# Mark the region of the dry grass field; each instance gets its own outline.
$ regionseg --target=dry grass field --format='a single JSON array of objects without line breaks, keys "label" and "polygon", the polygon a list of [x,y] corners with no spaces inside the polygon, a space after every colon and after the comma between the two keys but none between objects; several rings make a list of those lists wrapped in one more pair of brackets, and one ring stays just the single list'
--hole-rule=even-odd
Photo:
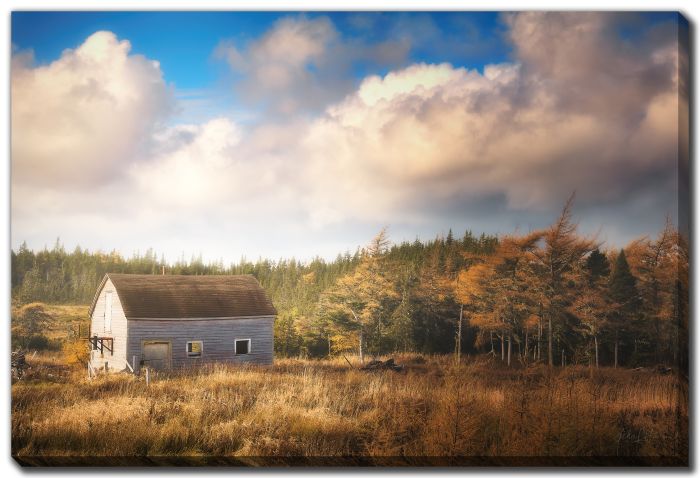
[{"label": "dry grass field", "polygon": [[148,387],[143,377],[119,374],[88,380],[81,371],[68,369],[55,357],[35,357],[31,374],[12,386],[12,454],[25,463],[80,463],[80,457],[97,457],[101,463],[121,464],[169,463],[168,458],[187,457],[193,463],[285,464],[350,464],[533,464],[550,463],[587,464],[688,464],[688,385],[673,375],[660,375],[653,372],[572,367],[550,371],[544,367],[514,370],[480,360],[469,360],[457,367],[450,357],[426,357],[408,355],[395,357],[406,366],[405,372],[352,370],[342,358],[328,361],[277,360],[273,367],[231,367],[218,365],[192,372],[155,377]]},{"label": "dry grass field", "polygon": [[89,306],[83,305],[46,304],[45,304],[47,313],[52,317],[52,321],[47,333],[48,337],[54,339],[61,339],[66,337],[68,329],[77,333],[78,323],[83,327],[82,333],[87,336],[87,330],[89,326],[88,312]]}]

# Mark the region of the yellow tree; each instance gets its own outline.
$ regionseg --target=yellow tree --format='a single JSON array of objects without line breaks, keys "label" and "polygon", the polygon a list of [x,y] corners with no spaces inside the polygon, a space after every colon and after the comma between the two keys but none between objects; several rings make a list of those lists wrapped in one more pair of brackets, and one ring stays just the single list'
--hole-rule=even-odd
[{"label": "yellow tree", "polygon": [[328,290],[323,293],[319,302],[319,314],[329,319],[337,332],[333,335],[337,343],[347,343],[347,334],[356,335],[360,359],[363,363],[367,339],[374,340],[375,351],[381,350],[381,339],[395,303],[400,297],[386,270],[385,257],[389,243],[385,229],[382,229],[363,252],[360,263],[352,273],[342,277]]},{"label": "yellow tree", "polygon": [[543,245],[531,251],[531,256],[540,276],[542,287],[542,308],[546,318],[547,328],[548,362],[549,366],[553,366],[553,334],[554,328],[559,326],[574,293],[567,285],[577,264],[581,262],[587,254],[594,250],[598,246],[595,240],[581,237],[577,234],[577,224],[572,221],[572,212],[574,197],[573,193],[566,203],[557,221],[542,233]]},{"label": "yellow tree", "polygon": [[677,254],[678,264],[673,298],[673,311],[674,335],[670,341],[673,359],[673,363],[676,364],[687,373],[688,369],[687,359],[688,355],[689,299],[690,295],[689,288],[689,244],[687,238],[684,234],[677,233]]},{"label": "yellow tree", "polygon": [[494,254],[481,259],[481,262],[460,273],[455,284],[455,295],[462,305],[466,305],[471,314],[470,324],[480,329],[482,344],[487,331],[490,337],[497,335],[501,341],[501,359],[511,363],[513,341],[522,342],[523,329],[527,333],[527,320],[531,317],[536,306],[537,277],[532,272],[529,262],[529,255],[537,245],[542,235],[539,231],[522,236],[507,236],[501,239]]},{"label": "yellow tree", "polygon": [[668,218],[666,224],[655,240],[643,238],[634,241],[625,248],[625,253],[632,272],[638,279],[638,288],[642,298],[646,318],[653,331],[649,334],[654,344],[654,357],[657,363],[662,360],[662,350],[664,345],[673,342],[670,338],[675,308],[675,295],[682,259],[682,251],[679,246],[680,237]]},{"label": "yellow tree", "polygon": [[[494,269],[484,261],[459,272],[455,285],[455,296],[458,301],[468,312],[468,318],[469,324],[478,330],[477,341],[477,346],[485,344],[487,335],[490,340],[491,353],[495,355],[493,336],[501,333],[502,325],[495,310],[495,289],[491,287],[495,273]],[[504,351],[502,346],[501,360],[503,360]]]},{"label": "yellow tree", "polygon": [[435,247],[427,256],[418,271],[415,286],[412,291],[412,296],[415,306],[413,311],[421,338],[417,344],[421,350],[434,350],[437,343],[446,338],[443,334],[449,327],[454,317],[454,307],[452,282],[445,272],[445,266],[441,262],[441,251],[440,247]]},{"label": "yellow tree", "polygon": [[[597,275],[591,271],[587,271],[579,264],[578,269],[572,274],[575,286],[579,292],[568,307],[568,311],[579,319],[580,325],[577,331],[589,339],[589,351],[591,343],[593,347],[592,361],[597,369],[599,365],[599,338],[601,331],[605,329],[610,305],[606,292],[607,275]],[[602,258],[606,256],[600,254]]]}]

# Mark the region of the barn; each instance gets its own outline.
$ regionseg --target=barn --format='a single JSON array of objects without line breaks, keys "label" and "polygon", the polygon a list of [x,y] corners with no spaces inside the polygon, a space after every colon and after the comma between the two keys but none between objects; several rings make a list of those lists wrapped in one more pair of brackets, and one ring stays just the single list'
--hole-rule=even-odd
[{"label": "barn", "polygon": [[201,276],[117,274],[109,273],[104,276],[89,310],[91,319],[90,338],[90,365],[93,370],[138,370],[143,367],[159,370],[177,369],[215,362],[269,364],[273,362],[273,328],[276,311],[271,301],[257,280],[251,275]]}]

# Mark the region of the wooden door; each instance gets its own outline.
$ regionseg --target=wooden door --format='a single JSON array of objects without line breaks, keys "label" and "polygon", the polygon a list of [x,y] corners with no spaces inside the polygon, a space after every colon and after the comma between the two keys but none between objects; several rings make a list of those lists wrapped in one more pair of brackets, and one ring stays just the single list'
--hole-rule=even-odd
[{"label": "wooden door", "polygon": [[166,370],[170,368],[170,342],[166,341],[150,341],[144,342],[143,355],[143,365],[156,370]]}]

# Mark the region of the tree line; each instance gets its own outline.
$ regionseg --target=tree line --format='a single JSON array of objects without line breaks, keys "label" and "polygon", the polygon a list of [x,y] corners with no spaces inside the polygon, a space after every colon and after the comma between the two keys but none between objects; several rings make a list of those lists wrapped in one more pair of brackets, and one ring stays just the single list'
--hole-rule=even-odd
[{"label": "tree line", "polygon": [[555,223],[545,229],[523,234],[502,237],[494,254],[484,257],[474,257],[471,265],[460,272],[455,283],[455,294],[468,312],[470,322],[478,331],[477,342],[509,365],[515,357],[522,363],[541,361],[548,364],[585,363],[595,366],[638,366],[663,363],[687,367],[688,285],[688,244],[668,220],[658,237],[652,239],[645,237],[632,241],[624,249],[601,252],[601,244],[594,239],[580,236],[571,215],[572,196]]},{"label": "tree line", "polygon": [[278,356],[323,356],[356,353],[363,357],[400,352],[477,354],[488,353],[510,366],[539,362],[554,365],[579,364],[632,367],[656,364],[687,366],[688,244],[669,222],[658,237],[636,239],[620,250],[606,250],[593,238],[581,237],[572,219],[570,199],[556,222],[546,229],[498,237],[466,231],[460,238],[451,233],[431,240],[391,244],[384,229],[367,246],[329,261],[318,258],[305,262],[293,259],[248,261],[244,259],[225,267],[222,260],[205,264],[199,256],[168,263],[152,250],[126,258],[117,253],[91,252],[78,248],[68,253],[58,240],[53,248],[34,252],[24,244],[11,253],[12,298],[18,305],[40,301],[54,303],[90,303],[104,273],[181,274],[253,274],[270,295],[279,313],[275,325],[275,351]]}]

